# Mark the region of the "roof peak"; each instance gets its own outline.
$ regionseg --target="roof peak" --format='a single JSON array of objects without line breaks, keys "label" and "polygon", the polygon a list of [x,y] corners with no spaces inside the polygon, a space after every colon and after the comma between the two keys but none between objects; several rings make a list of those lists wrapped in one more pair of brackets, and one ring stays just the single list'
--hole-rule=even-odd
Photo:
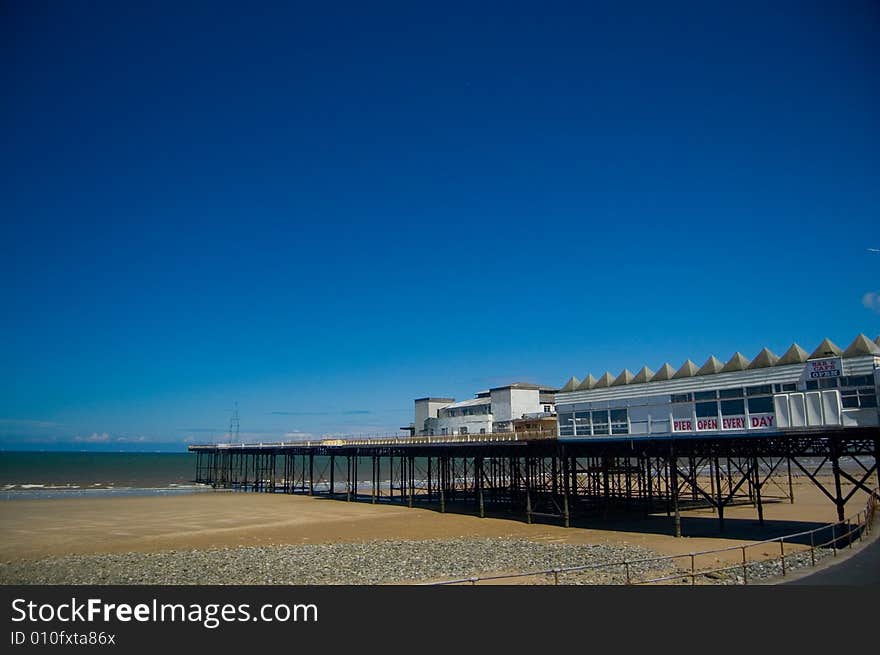
[{"label": "roof peak", "polygon": [[859,334],[847,348],[843,353],[843,357],[854,357],[862,355],[880,355],[880,346],[872,341],[865,334]]}]

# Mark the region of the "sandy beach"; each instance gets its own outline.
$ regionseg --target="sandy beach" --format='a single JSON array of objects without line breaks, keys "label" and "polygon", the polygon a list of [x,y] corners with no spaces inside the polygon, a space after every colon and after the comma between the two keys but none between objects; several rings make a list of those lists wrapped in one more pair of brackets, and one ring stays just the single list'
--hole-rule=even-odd
[{"label": "sandy beach", "polygon": [[[480,518],[473,515],[394,505],[353,502],[317,497],[225,492],[209,492],[166,497],[75,498],[56,500],[19,500],[0,503],[0,521],[5,529],[0,551],[3,581],[27,581],[26,565],[69,556],[94,556],[132,553],[159,554],[175,551],[232,551],[243,548],[275,549],[301,546],[384,543],[498,539],[535,544],[581,547],[604,545],[633,547],[634,552],[671,555],[744,544],[812,528],[837,520],[835,508],[810,482],[799,478],[795,484],[795,504],[786,501],[765,503],[765,528],[759,529],[755,508],[748,504],[725,509],[726,533],[719,534],[717,516],[708,508],[683,512],[684,539],[672,537],[672,521],[662,513],[648,517],[620,515],[581,521],[569,529],[549,523],[526,524],[525,520],[501,517]],[[847,506],[847,516],[863,509],[866,497],[858,492]],[[738,550],[716,556],[716,561],[735,561],[742,556]],[[230,583],[241,582],[231,573]]]}]

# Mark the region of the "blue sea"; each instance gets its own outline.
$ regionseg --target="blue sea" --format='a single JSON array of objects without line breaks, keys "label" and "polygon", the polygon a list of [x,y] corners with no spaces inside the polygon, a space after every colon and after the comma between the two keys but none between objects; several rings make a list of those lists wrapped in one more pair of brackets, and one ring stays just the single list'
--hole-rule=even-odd
[{"label": "blue sea", "polygon": [[189,493],[211,489],[194,482],[196,457],[188,453],[116,453],[94,452],[28,452],[2,451],[0,455],[0,499],[7,500],[30,498],[52,498],[82,496],[95,497],[117,495],[157,495]]}]

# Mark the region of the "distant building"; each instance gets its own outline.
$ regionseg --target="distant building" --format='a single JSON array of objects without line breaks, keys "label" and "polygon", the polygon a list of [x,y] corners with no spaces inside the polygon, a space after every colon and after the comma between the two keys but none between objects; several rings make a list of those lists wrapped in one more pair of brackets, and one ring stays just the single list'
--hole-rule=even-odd
[{"label": "distant building", "polygon": [[656,372],[644,366],[636,375],[625,369],[616,377],[607,372],[598,379],[589,374],[583,381],[572,377],[556,395],[559,438],[599,438],[623,435],[675,435],[768,433],[829,426],[844,427],[879,426],[878,395],[880,391],[880,336],[874,341],[860,334],[844,351],[826,338],[811,354],[794,343],[781,358],[764,347],[752,361],[737,352],[725,364],[712,356],[700,367],[689,359],[677,370],[666,363]]},{"label": "distant building", "polygon": [[514,421],[530,417],[534,419],[555,416],[555,389],[537,385],[520,382],[479,392],[472,399],[456,402],[451,398],[426,397],[415,400],[414,434],[430,436],[497,433],[514,431]]}]

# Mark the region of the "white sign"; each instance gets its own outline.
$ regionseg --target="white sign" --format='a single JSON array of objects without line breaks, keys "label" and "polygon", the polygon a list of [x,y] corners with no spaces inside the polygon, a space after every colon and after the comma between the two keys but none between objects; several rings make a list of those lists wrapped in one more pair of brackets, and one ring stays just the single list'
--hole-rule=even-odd
[{"label": "white sign", "polygon": [[749,417],[749,429],[767,429],[776,428],[775,414],[771,413],[763,413],[759,414],[751,414]]},{"label": "white sign", "polygon": [[746,418],[743,414],[737,416],[726,416],[722,418],[722,430],[746,430]]},{"label": "white sign", "polygon": [[804,373],[804,378],[808,380],[813,379],[840,377],[842,374],[841,358],[837,357],[822,359],[808,361]]},{"label": "white sign", "polygon": [[673,432],[689,432],[693,431],[693,421],[690,419],[673,419]]}]

